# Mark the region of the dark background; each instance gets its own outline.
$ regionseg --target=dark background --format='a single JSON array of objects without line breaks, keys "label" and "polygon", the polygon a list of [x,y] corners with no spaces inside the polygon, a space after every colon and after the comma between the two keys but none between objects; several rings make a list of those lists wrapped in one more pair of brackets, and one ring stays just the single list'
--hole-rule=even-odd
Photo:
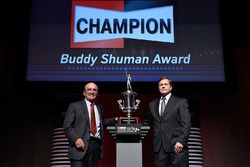
[{"label": "dark background", "polygon": [[[65,111],[69,102],[80,99],[83,85],[85,83],[69,82],[60,83],[38,82],[34,83],[26,82],[25,78],[28,44],[29,21],[31,1],[27,0],[14,2],[15,1],[1,2],[0,57],[0,92],[1,96],[0,121],[0,130],[1,134],[0,145],[0,167],[25,167],[29,166],[40,167],[49,166],[50,156],[51,137],[52,129],[56,127],[60,127],[62,119],[61,113]],[[250,163],[249,155],[250,127],[249,123],[250,111],[249,97],[250,91],[250,55],[249,24],[249,10],[243,0],[239,0],[232,3],[225,0],[221,0],[221,9],[223,28],[223,40],[225,47],[225,64],[226,68],[227,82],[222,84],[214,83],[176,83],[174,86],[174,94],[187,97],[190,101],[192,105],[192,112],[198,115],[199,120],[193,120],[194,123],[201,127],[202,131],[204,166],[213,167],[236,167],[234,166],[247,167]],[[125,84],[104,83],[106,84],[98,83],[100,87],[100,95],[99,99],[105,108],[106,116],[121,115],[116,101],[119,97],[120,92],[126,89]],[[138,91],[139,97],[143,100],[141,104],[140,115],[144,118],[148,102],[158,96],[156,85],[152,84],[144,84],[140,83],[136,84],[132,84],[133,89]],[[114,166],[115,162],[115,144],[112,138],[106,133],[106,142],[110,147],[105,146],[105,164],[109,167]],[[144,166],[151,167],[153,163],[152,144],[152,137],[150,133],[145,139],[143,145]]]}]

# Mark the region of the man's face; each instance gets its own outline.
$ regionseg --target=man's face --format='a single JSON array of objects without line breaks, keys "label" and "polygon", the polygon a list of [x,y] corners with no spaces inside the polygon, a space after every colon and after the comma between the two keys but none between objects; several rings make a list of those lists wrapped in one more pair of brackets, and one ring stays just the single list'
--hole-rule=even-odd
[{"label": "man's face", "polygon": [[98,88],[96,84],[92,83],[88,83],[85,87],[84,92],[83,90],[83,95],[84,95],[86,99],[92,102],[93,100],[94,102],[98,94]]},{"label": "man's face", "polygon": [[164,79],[162,80],[158,83],[159,93],[160,91],[161,95],[165,95],[164,96],[171,92],[172,88],[172,85],[171,87],[170,83],[168,79]]}]

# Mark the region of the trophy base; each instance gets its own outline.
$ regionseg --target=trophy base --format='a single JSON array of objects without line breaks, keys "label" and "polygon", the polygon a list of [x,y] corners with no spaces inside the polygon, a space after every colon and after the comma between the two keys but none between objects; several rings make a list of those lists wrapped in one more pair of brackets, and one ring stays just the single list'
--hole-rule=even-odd
[{"label": "trophy base", "polygon": [[120,117],[119,120],[119,124],[138,124],[139,122],[139,118],[137,117]]},{"label": "trophy base", "polygon": [[[119,142],[136,142],[140,141],[141,137],[140,139],[141,133],[141,125],[139,124],[116,124],[115,128],[116,138]],[[134,137],[131,137],[132,136]]]}]

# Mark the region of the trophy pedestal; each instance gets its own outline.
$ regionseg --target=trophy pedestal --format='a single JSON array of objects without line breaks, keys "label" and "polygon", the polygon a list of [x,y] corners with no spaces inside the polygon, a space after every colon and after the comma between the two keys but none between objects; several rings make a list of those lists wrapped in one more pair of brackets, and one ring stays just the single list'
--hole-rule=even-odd
[{"label": "trophy pedestal", "polygon": [[108,126],[107,129],[111,135],[116,141],[116,167],[141,167],[143,166],[142,159],[142,141],[148,132],[150,128],[149,126],[144,126],[140,124],[116,124],[116,126]]},{"label": "trophy pedestal", "polygon": [[117,142],[116,145],[116,167],[142,167],[142,144],[141,142],[137,143],[121,143]]}]

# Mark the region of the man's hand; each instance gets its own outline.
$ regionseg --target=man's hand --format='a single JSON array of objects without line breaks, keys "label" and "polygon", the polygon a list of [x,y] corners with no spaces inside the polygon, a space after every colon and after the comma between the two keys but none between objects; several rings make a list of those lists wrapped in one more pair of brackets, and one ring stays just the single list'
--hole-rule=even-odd
[{"label": "man's hand", "polygon": [[84,149],[85,147],[85,145],[82,139],[80,138],[75,141],[76,148],[80,149]]},{"label": "man's hand", "polygon": [[175,154],[176,153],[180,153],[182,151],[183,147],[183,145],[181,143],[177,142],[176,143],[174,147]]}]

